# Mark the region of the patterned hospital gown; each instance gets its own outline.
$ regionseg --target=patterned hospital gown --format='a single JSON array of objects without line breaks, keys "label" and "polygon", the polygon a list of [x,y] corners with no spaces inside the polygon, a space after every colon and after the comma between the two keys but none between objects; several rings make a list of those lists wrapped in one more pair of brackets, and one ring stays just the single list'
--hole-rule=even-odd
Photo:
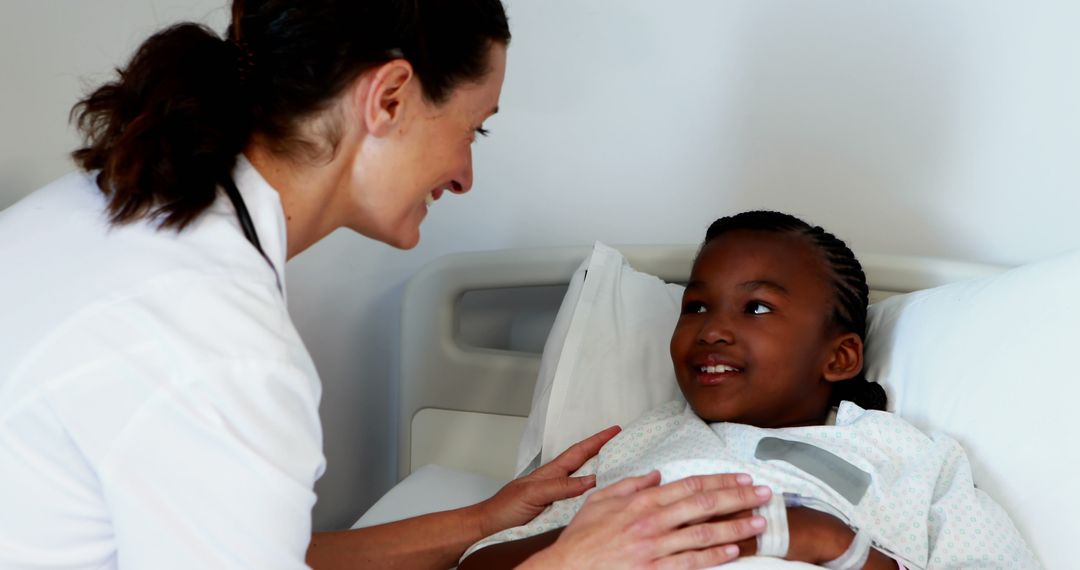
[{"label": "patterned hospital gown", "polygon": [[[793,492],[827,502],[854,526],[870,533],[875,546],[913,568],[992,568],[1015,569],[1040,568],[1039,563],[1002,508],[974,486],[966,454],[955,440],[939,434],[927,435],[891,413],[864,410],[851,402],[842,402],[834,425],[770,429],[730,423],[709,424],[697,417],[685,402],[670,402],[645,414],[605,445],[599,454],[578,471],[578,475],[596,474],[598,490],[623,478],[659,469],[664,483],[693,475],[729,472],[751,473],[757,484],[768,485],[776,492]],[[832,454],[869,475],[869,487],[853,502],[823,480],[783,460],[755,458],[759,442],[766,437],[809,444]],[[528,524],[500,532],[473,545],[465,555],[492,544],[528,537],[567,525],[585,500],[585,496],[556,502]]]}]

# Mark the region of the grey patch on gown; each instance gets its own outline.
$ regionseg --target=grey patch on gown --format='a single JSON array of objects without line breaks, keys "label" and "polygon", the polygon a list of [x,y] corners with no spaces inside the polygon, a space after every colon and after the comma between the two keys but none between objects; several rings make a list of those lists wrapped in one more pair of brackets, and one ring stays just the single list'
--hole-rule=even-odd
[{"label": "grey patch on gown", "polygon": [[832,488],[851,503],[856,506],[865,494],[871,482],[871,475],[831,452],[807,443],[782,439],[774,437],[764,437],[759,441],[755,453],[756,459],[784,461],[813,476]]}]

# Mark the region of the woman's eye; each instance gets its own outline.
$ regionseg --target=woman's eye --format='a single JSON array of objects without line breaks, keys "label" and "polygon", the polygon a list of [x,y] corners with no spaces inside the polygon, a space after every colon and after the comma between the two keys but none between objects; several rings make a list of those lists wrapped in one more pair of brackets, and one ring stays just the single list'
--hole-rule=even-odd
[{"label": "woman's eye", "polygon": [[754,301],[746,304],[746,312],[750,314],[759,315],[771,313],[772,309],[766,305],[760,302]]},{"label": "woman's eye", "polygon": [[471,136],[469,140],[470,144],[476,143],[478,136],[487,137],[491,132],[481,126],[474,129]]},{"label": "woman's eye", "polygon": [[685,304],[682,312],[685,314],[706,313],[706,307],[704,303],[694,301]]}]

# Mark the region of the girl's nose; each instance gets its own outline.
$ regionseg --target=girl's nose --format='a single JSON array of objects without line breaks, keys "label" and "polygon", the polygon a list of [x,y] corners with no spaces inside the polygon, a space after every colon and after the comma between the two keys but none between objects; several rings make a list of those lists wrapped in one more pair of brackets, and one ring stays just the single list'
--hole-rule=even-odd
[{"label": "girl's nose", "polygon": [[734,332],[725,319],[714,316],[710,316],[703,324],[698,336],[698,342],[701,344],[716,344],[720,343],[729,344],[733,344],[735,340]]}]

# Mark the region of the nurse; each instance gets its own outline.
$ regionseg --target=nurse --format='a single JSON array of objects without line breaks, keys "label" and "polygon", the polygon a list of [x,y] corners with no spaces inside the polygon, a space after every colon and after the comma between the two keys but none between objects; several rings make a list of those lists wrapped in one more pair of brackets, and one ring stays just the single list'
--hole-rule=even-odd
[{"label": "nurse", "polygon": [[[311,534],[312,487],[324,468],[318,410],[320,379],[286,311],[283,269],[287,261],[341,226],[400,248],[414,247],[430,203],[472,187],[471,144],[498,107],[510,32],[499,0],[236,0],[224,39],[196,24],[175,25],[149,38],[115,80],[91,92],[72,112],[86,144],[72,154],[80,170],[38,190],[0,214],[0,338],[0,568],[215,568],[450,567],[467,546],[487,534],[526,522],[553,501],[587,491],[594,481],[569,476],[616,432],[599,433],[478,505],[356,531]],[[596,492],[556,543],[525,563],[532,567],[705,567],[734,558],[733,542],[759,534],[760,521],[746,513],[769,497],[742,475],[713,476],[660,486],[655,472]]]}]

